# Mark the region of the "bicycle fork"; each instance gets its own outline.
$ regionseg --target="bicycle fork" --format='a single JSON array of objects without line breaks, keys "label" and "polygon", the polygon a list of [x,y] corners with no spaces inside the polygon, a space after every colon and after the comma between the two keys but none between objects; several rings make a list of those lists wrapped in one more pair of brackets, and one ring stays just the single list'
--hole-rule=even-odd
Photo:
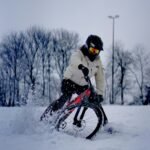
[{"label": "bicycle fork", "polygon": [[[74,122],[73,122],[73,125],[76,125],[77,127],[81,127],[81,122],[83,120],[84,115],[87,109],[87,107],[84,107],[84,109],[82,111],[81,115],[78,117],[79,114],[81,110],[81,106],[79,106],[76,112],[74,117]],[[79,119],[78,119],[79,118]]]}]

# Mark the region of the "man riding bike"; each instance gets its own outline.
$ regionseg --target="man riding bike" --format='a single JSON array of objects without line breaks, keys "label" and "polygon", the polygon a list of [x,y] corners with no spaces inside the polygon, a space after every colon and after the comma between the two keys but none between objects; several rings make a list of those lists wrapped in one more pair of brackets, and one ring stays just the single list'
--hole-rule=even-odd
[{"label": "man riding bike", "polygon": [[[88,88],[87,83],[85,80],[84,76],[95,77],[97,93],[97,95],[91,95],[90,97],[90,101],[92,102],[96,102],[96,104],[100,106],[104,114],[104,126],[108,121],[108,120],[104,111],[100,103],[103,101],[104,87],[104,76],[103,69],[99,54],[103,49],[103,43],[101,39],[101,38],[96,35],[89,35],[84,45],[78,50],[72,53],[70,60],[69,66],[67,67],[63,77],[62,84],[61,88],[62,94],[59,99],[58,99],[51,104],[52,108],[51,108],[53,112],[57,111],[57,110],[62,108],[65,103],[68,99],[71,99],[72,95],[76,93],[78,95],[84,91]],[[83,74],[78,68],[79,64],[82,64]]]}]

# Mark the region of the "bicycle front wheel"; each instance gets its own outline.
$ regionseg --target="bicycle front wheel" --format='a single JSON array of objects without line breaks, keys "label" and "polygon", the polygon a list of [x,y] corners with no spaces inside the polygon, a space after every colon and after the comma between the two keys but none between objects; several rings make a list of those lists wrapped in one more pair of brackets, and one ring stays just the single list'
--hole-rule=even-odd
[{"label": "bicycle front wheel", "polygon": [[99,130],[103,123],[104,117],[102,111],[97,107],[93,105],[88,105],[83,104],[79,109],[79,106],[73,106],[75,107],[71,109],[74,111],[70,114],[68,114],[68,113],[61,116],[58,121],[56,127],[58,131],[61,131],[71,135],[82,137],[87,139],[91,139]]}]

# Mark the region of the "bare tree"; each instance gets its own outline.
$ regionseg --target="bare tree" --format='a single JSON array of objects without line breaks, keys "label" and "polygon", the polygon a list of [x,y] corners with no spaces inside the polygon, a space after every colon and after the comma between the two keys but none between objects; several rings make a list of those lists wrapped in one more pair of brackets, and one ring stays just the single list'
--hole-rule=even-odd
[{"label": "bare tree", "polygon": [[49,43],[51,40],[51,32],[45,32],[47,31],[41,28],[33,27],[32,30],[34,30],[34,35],[35,33],[34,38],[35,38],[34,41],[35,41],[37,46],[38,46],[37,48],[39,52],[39,55],[37,52],[38,56],[37,54],[38,58],[37,59],[42,62],[40,63],[39,64],[38,68],[41,67],[42,73],[42,95],[45,96],[46,76],[46,66],[47,68],[46,64],[48,60],[49,61],[48,59],[51,59],[49,53],[50,55],[49,50]]},{"label": "bare tree", "polygon": [[11,99],[10,97],[10,101],[9,105],[12,106],[16,105],[16,103],[19,104],[20,96],[19,84],[23,70],[21,66],[22,66],[22,59],[23,55],[22,51],[24,43],[24,39],[22,35],[22,34],[13,33],[11,34],[5,38],[1,44],[2,54],[1,52],[1,57],[3,61],[3,64],[7,67],[4,67],[10,70],[6,73],[11,72],[8,74],[12,76],[10,76],[10,81],[12,82],[13,88],[13,94]]},{"label": "bare tree", "polygon": [[47,79],[48,91],[48,95],[49,101],[51,104],[52,95],[51,97],[52,94],[51,89],[53,89],[51,81],[52,78],[51,75],[53,71],[52,67],[53,53],[53,38],[51,34],[51,32],[48,33],[49,40],[47,52],[47,57],[46,55],[47,59],[47,72],[46,70],[47,75]]},{"label": "bare tree", "polygon": [[116,71],[115,75],[117,80],[116,79],[117,87],[119,88],[115,88],[119,90],[116,90],[116,95],[119,91],[120,92],[121,98],[121,103],[123,106],[124,102],[124,91],[128,89],[129,84],[128,79],[129,81],[128,72],[129,68],[133,61],[132,62],[132,57],[130,52],[124,50],[123,47],[122,47],[119,45],[118,44],[115,48],[115,57],[116,69],[115,73]]},{"label": "bare tree", "polygon": [[5,79],[6,76],[4,74],[3,69],[0,65],[0,106],[7,106],[6,95],[7,88],[6,90],[7,87],[5,86],[8,85],[4,82],[6,82],[6,77]]},{"label": "bare tree", "polygon": [[149,63],[149,56],[146,52],[145,48],[141,45],[138,45],[134,48],[133,53],[134,53],[133,58],[134,61],[133,68],[130,68],[130,70],[134,76],[135,78],[135,80],[138,86],[140,94],[139,95],[139,99],[142,104],[144,101],[144,88],[146,84],[146,69]]},{"label": "bare tree", "polygon": [[54,52],[53,54],[55,61],[57,72],[58,73],[61,80],[62,80],[64,71],[67,66],[69,62],[69,60],[71,53],[72,50],[77,48],[78,44],[78,40],[79,40],[78,34],[74,33],[71,33],[65,30],[61,29],[62,30],[55,30],[53,33],[54,37],[53,41],[54,47]]},{"label": "bare tree", "polygon": [[38,70],[38,67],[36,67],[39,63],[37,55],[38,51],[40,46],[38,40],[39,40],[38,37],[37,29],[33,27],[28,30],[27,31],[25,34],[26,39],[25,48],[23,49],[24,51],[24,53],[26,60],[27,76],[28,74],[29,82],[26,78],[26,82],[27,81],[29,85],[31,85],[32,92],[34,93],[35,87],[36,78]]},{"label": "bare tree", "polygon": [[113,62],[109,61],[110,59],[111,61],[111,52],[109,56],[108,55],[108,62],[109,62],[106,67],[106,86],[106,99],[109,99],[109,103],[112,104],[117,103],[117,99],[121,100],[121,104],[123,105],[125,101],[124,98],[125,93],[128,92],[129,92],[130,86],[130,80],[129,69],[130,65],[132,65],[131,53],[126,50],[124,50],[124,48],[121,42],[117,42],[116,44],[115,42],[114,53],[114,101],[112,101],[111,90],[112,92],[111,87],[112,87],[111,84],[112,84],[111,79],[112,79],[111,76],[112,71],[111,70],[111,63]]}]

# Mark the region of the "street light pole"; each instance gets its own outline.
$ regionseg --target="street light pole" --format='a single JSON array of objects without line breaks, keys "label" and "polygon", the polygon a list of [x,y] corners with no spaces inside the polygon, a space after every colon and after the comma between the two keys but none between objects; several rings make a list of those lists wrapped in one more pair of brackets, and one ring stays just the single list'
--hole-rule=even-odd
[{"label": "street light pole", "polygon": [[114,15],[116,16],[108,16],[110,20],[111,18],[113,22],[112,29],[112,94],[111,97],[112,95],[111,104],[115,103],[114,102],[114,40],[115,26],[115,19],[119,18],[119,15]]}]

